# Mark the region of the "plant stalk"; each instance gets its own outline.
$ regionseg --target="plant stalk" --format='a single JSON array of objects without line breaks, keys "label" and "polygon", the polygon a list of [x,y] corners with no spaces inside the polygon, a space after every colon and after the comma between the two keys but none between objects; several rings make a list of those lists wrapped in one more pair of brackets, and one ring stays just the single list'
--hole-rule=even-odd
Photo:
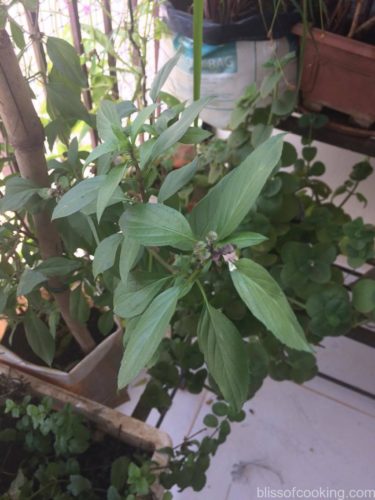
[{"label": "plant stalk", "polygon": [[[201,91],[201,82],[202,60],[203,32],[203,22],[204,4],[203,0],[194,0],[193,7],[193,38],[194,42],[193,47],[193,57],[194,55],[193,64],[193,97],[194,101],[199,100]],[[196,124],[197,126],[197,119]]]},{"label": "plant stalk", "polygon": [[[32,181],[40,187],[50,187],[48,169],[44,153],[44,133],[43,128],[31,101],[31,93],[21,72],[19,64],[10,39],[4,28],[0,32],[0,117],[3,122],[10,143],[14,149],[21,176]],[[74,337],[84,352],[88,353],[95,347],[95,343],[85,325],[75,320],[70,314],[69,305],[70,290],[57,278],[50,278],[49,287],[53,294],[62,316]],[[35,230],[42,258],[46,259],[62,255],[62,246],[56,226],[52,223],[49,211],[45,209],[33,214]]]}]

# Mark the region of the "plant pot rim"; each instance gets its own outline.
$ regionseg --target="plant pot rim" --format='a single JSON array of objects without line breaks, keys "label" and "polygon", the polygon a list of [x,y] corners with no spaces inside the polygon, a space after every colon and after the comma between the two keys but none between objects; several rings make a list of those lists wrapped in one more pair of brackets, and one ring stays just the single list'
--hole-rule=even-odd
[{"label": "plant pot rim", "polygon": [[[20,378],[26,382],[32,393],[38,396],[46,396],[52,398],[56,405],[61,407],[66,404],[70,404],[76,412],[99,427],[107,434],[129,445],[152,453],[152,460],[162,468],[167,466],[169,461],[168,455],[159,451],[160,449],[173,446],[171,438],[167,433],[134,418],[123,414],[118,411],[59,387],[5,364],[0,361],[0,374],[16,378]],[[160,484],[154,484],[152,488],[156,497],[161,499],[164,491]]]},{"label": "plant pot rim", "polygon": [[[359,56],[372,59],[375,59],[375,46],[337,34],[317,28],[310,28],[306,33],[307,39],[311,40],[315,43],[325,45],[350,53],[355,56]],[[304,26],[301,22],[293,26],[292,31],[295,34],[301,37],[305,34]]]},{"label": "plant pot rim", "polygon": [[117,327],[115,331],[106,338],[99,344],[70,370],[66,371],[39,365],[26,361],[11,350],[7,348],[0,343],[0,361],[7,365],[16,367],[23,371],[37,375],[53,381],[58,384],[67,386],[76,384],[86,377],[91,370],[93,365],[101,361],[110,350],[114,343],[116,343],[123,334],[123,328],[116,316],[114,316],[114,320]]}]

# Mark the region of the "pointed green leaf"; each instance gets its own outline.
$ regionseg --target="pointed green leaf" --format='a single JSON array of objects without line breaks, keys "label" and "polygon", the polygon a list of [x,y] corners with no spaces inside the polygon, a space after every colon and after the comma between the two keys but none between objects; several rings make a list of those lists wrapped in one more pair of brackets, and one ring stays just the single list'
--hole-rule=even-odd
[{"label": "pointed green leaf", "polygon": [[195,119],[206,105],[212,100],[212,97],[206,97],[194,102],[183,111],[179,120],[161,134],[156,141],[152,149],[150,157],[151,159],[155,159],[164,153],[178,142],[185,134]]},{"label": "pointed green leaf", "polygon": [[131,125],[131,138],[132,142],[134,142],[139,132],[146,121],[153,112],[158,106],[159,105],[155,103],[148,106],[140,111],[137,116],[134,120]]},{"label": "pointed green leaf", "polygon": [[236,246],[237,248],[241,249],[257,245],[267,240],[268,238],[261,234],[253,232],[242,232],[233,235],[218,243],[218,245],[225,244],[231,244]]},{"label": "pointed green leaf", "polygon": [[154,79],[149,94],[152,101],[156,101],[163,86],[167,80],[170,74],[177,63],[180,57],[181,53],[179,51],[168,61],[167,61],[157,74]]},{"label": "pointed green leaf", "polygon": [[95,250],[93,265],[93,274],[95,278],[101,273],[109,269],[113,266],[118,248],[122,240],[122,235],[118,234],[114,234],[102,240]]},{"label": "pointed green leaf", "polygon": [[5,5],[0,4],[0,29],[4,29],[6,25],[8,18],[8,12],[6,7],[5,6]]},{"label": "pointed green leaf", "polygon": [[[91,115],[90,115],[81,101],[80,90],[78,87],[72,88],[68,85],[64,79],[50,78],[46,86],[47,96],[47,107],[51,118],[55,119],[61,116],[66,120],[76,121],[77,120],[84,120],[89,126],[93,126],[93,120]],[[61,127],[61,122],[60,126],[61,132],[65,129]],[[64,133],[68,132],[66,128]]]},{"label": "pointed green leaf", "polygon": [[190,181],[194,176],[196,172],[198,165],[198,160],[196,157],[192,162],[181,168],[171,171],[166,177],[161,187],[159,192],[158,197],[159,202],[163,202],[168,199],[176,193]]},{"label": "pointed green leaf", "polygon": [[198,127],[190,127],[186,132],[181,138],[179,141],[180,142],[184,144],[199,144],[206,140],[213,135],[212,134],[212,133],[206,130],[202,129]]},{"label": "pointed green leaf", "polygon": [[47,53],[57,70],[69,80],[76,85],[80,87],[86,86],[87,82],[82,70],[79,58],[73,46],[63,39],[54,37],[48,37],[47,42]]},{"label": "pointed green leaf", "polygon": [[70,313],[73,318],[81,323],[86,323],[90,315],[90,309],[87,300],[86,296],[83,294],[81,286],[79,286],[70,293],[70,303],[69,305]]},{"label": "pointed green leaf", "polygon": [[36,270],[42,273],[47,277],[58,276],[63,276],[71,274],[74,271],[81,267],[81,263],[77,260],[71,260],[65,257],[52,257],[47,259],[42,263],[36,267]]},{"label": "pointed green leaf", "polygon": [[98,192],[97,203],[97,217],[99,223],[105,209],[108,205],[112,197],[112,196],[123,177],[126,169],[126,165],[120,165],[112,168],[109,173],[105,176],[105,180],[100,187]]},{"label": "pointed green leaf", "polygon": [[120,102],[116,104],[118,114],[120,118],[124,118],[131,115],[133,113],[137,111],[137,109],[131,101],[126,101],[126,100]]},{"label": "pointed green leaf", "polygon": [[105,155],[109,153],[111,153],[115,152],[118,148],[118,147],[117,143],[111,142],[107,142],[105,143],[99,144],[88,156],[85,161],[84,167],[85,166],[86,166],[92,162]]},{"label": "pointed green leaf", "polygon": [[242,259],[235,263],[236,269],[230,273],[234,285],[241,298],[255,317],[260,321],[284,344],[293,349],[312,352],[305,338],[304,332],[280,287],[267,271],[263,267],[248,259]]},{"label": "pointed green leaf", "polygon": [[9,17],[9,21],[11,32],[12,38],[15,44],[20,50],[24,50],[26,44],[24,35],[23,30],[19,24],[13,19]]},{"label": "pointed green leaf", "polygon": [[[120,187],[121,186],[117,186],[114,191],[112,195],[107,203],[107,207],[111,206],[118,203],[125,201],[125,197],[124,193]],[[96,214],[97,210],[97,201],[98,193],[97,191],[96,197],[87,205],[81,209],[82,214],[89,215],[91,215]],[[107,175],[103,175],[104,178]]]},{"label": "pointed green leaf", "polygon": [[100,105],[97,115],[96,122],[96,127],[100,138],[104,141],[113,141],[117,142],[117,137],[113,130],[121,130],[121,120],[118,111],[117,104],[111,101],[107,100],[103,100]]},{"label": "pointed green leaf", "polygon": [[7,291],[3,288],[1,289],[0,290],[0,315],[3,314],[7,304],[8,299],[8,295]]},{"label": "pointed green leaf", "polygon": [[44,282],[47,281],[47,277],[39,271],[30,269],[26,269],[22,274],[19,281],[17,289],[17,296],[26,295],[30,293],[33,290],[39,285]]},{"label": "pointed green leaf", "polygon": [[203,312],[198,327],[198,340],[200,348],[204,355],[208,370],[219,387],[225,399],[238,410],[240,410],[247,397],[249,378],[248,358],[246,352],[246,346],[239,332],[232,322],[220,311],[207,304]]},{"label": "pointed green leaf", "polygon": [[180,291],[179,287],[173,287],[168,289],[157,296],[134,324],[135,325],[131,332],[126,332],[129,338],[121,364],[118,379],[118,387],[121,388],[125,386],[134,379],[137,375],[147,364],[155,353],[167,330],[171,319],[175,311]]},{"label": "pointed green leaf", "polygon": [[164,205],[158,203],[156,204],[138,204],[127,209],[120,220],[120,226],[123,230],[128,232],[129,236],[146,246],[164,246],[169,245],[183,250],[192,249],[195,240],[188,222],[180,212]]},{"label": "pointed green leaf", "polygon": [[35,185],[32,181],[16,176],[9,179],[6,183],[6,193],[4,197],[0,200],[0,212],[21,210],[25,208],[25,204],[35,195],[38,193],[39,187]]},{"label": "pointed green leaf", "polygon": [[227,175],[216,185],[208,193],[192,210],[190,220],[191,225],[196,236],[203,239],[211,229],[217,232],[220,238],[224,238],[232,233],[238,226],[254,204],[269,176],[281,158],[283,134],[269,139],[250,154],[240,165]]},{"label": "pointed green leaf", "polygon": [[44,361],[47,365],[51,366],[54,357],[55,349],[55,343],[54,339],[45,323],[37,317],[33,311],[30,308],[26,314],[24,323],[26,336],[28,342],[34,353]]},{"label": "pointed green leaf", "polygon": [[140,283],[135,279],[128,279],[127,283],[120,282],[115,290],[114,297],[114,311],[118,316],[128,319],[140,315],[148,306],[153,299],[160,291],[170,278],[171,277],[166,277],[159,280],[144,283]]},{"label": "pointed green leaf", "polygon": [[120,276],[123,283],[127,283],[128,275],[131,270],[135,264],[140,251],[141,247],[138,241],[134,239],[125,231],[122,242],[121,249],[119,265]]},{"label": "pointed green leaf", "polygon": [[105,176],[103,175],[86,179],[76,184],[64,194],[53,211],[52,219],[55,219],[68,216],[80,210],[96,200],[99,189],[105,180]]},{"label": "pointed green leaf", "polygon": [[280,71],[274,71],[265,77],[260,87],[260,94],[261,98],[264,98],[270,95],[274,90],[282,78],[284,74]]}]

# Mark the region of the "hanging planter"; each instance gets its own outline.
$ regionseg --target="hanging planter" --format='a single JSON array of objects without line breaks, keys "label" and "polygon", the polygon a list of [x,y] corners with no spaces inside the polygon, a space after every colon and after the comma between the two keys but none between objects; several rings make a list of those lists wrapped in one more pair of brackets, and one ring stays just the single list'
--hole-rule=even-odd
[{"label": "hanging planter", "polygon": [[[215,96],[214,100],[208,105],[200,115],[203,121],[215,127],[223,129],[228,128],[231,114],[236,102],[243,94],[247,86],[255,82],[259,86],[271,70],[262,66],[273,57],[281,58],[292,50],[291,41],[287,36],[298,18],[296,12],[279,12],[275,18],[270,14],[260,15],[254,7],[237,16],[222,19],[213,11],[208,10],[209,4],[205,1],[205,17],[203,25],[202,67],[201,80],[201,96]],[[182,101],[191,100],[193,96],[193,14],[182,10],[183,6],[175,2],[166,2],[163,17],[171,31],[171,36],[162,39],[160,46],[160,56],[162,64],[175,55],[179,49],[182,54],[163,89]],[[280,90],[296,83],[296,67],[294,63],[289,63],[285,70],[284,81],[280,83]],[[250,6],[255,2],[244,2]]]},{"label": "hanging planter", "polygon": [[[327,107],[349,115],[359,126],[370,127],[375,121],[375,47],[368,44],[329,32],[314,28],[306,34],[306,40],[302,63],[303,67],[301,86],[303,105],[307,108],[320,112],[323,107]],[[300,37],[304,36],[304,30],[302,24],[297,24],[292,31]]]}]

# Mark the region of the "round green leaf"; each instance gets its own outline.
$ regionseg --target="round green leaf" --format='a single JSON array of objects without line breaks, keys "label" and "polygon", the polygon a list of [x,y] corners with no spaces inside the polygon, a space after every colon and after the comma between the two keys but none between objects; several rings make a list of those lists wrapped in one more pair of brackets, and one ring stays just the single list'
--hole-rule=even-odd
[{"label": "round green leaf", "polygon": [[204,417],[203,422],[207,427],[213,427],[213,428],[218,426],[219,422],[216,416],[212,414],[209,414]]},{"label": "round green leaf", "polygon": [[213,404],[212,409],[213,413],[218,416],[226,416],[228,412],[228,406],[223,402],[217,402]]},{"label": "round green leaf", "polygon": [[371,312],[375,309],[375,280],[371,279],[361,279],[354,285],[353,290],[353,304],[356,310],[364,314],[367,314]]}]

